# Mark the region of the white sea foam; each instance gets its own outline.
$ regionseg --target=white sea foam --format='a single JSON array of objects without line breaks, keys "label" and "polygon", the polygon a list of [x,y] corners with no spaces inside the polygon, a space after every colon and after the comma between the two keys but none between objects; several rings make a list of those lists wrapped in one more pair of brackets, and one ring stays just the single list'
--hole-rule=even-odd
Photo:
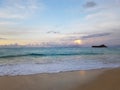
[{"label": "white sea foam", "polygon": [[27,63],[21,64],[12,64],[4,65],[0,65],[0,76],[8,75],[12,76],[17,75],[27,75],[31,74],[46,73],[55,73],[63,71],[67,71],[80,70],[86,70],[95,69],[106,68],[110,68],[119,67],[119,63],[118,65],[108,64],[104,64],[100,62],[91,62],[90,64],[90,61],[88,65],[88,63],[86,64],[85,62],[77,61],[72,60],[72,61],[67,62],[69,61],[67,61],[55,63],[42,64],[36,63],[29,63],[25,64]]}]

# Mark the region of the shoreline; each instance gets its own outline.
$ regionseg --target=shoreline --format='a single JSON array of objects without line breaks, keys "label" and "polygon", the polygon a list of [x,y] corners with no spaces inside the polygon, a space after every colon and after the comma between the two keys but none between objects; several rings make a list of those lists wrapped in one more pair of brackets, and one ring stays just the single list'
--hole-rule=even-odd
[{"label": "shoreline", "polygon": [[111,67],[109,68],[102,68],[92,69],[78,70],[70,70],[66,71],[52,72],[45,72],[39,73],[25,74],[17,74],[13,75],[15,74],[11,74],[5,75],[7,74],[3,75],[0,75],[0,77],[10,77],[23,76],[31,76],[42,75],[46,74],[50,75],[51,74],[56,74],[65,73],[72,72],[70,73],[74,72],[72,73],[82,71],[88,72],[93,71],[91,72],[95,71],[99,71],[98,70],[103,72],[104,71],[115,69],[120,68],[120,67]]},{"label": "shoreline", "polygon": [[32,75],[28,75],[12,76],[0,76],[0,90],[120,90],[120,84],[119,86],[120,80],[120,68],[114,68],[110,69],[89,70],[71,71],[67,72],[53,73],[36,74]]},{"label": "shoreline", "polygon": [[120,79],[120,68],[111,68],[113,69],[107,68],[109,69],[105,69],[89,70],[83,70],[71,71],[55,73],[45,73],[37,74],[27,75],[9,76],[0,76],[0,90],[114,90],[113,88],[117,89],[115,90],[120,90],[120,85],[119,87]]}]

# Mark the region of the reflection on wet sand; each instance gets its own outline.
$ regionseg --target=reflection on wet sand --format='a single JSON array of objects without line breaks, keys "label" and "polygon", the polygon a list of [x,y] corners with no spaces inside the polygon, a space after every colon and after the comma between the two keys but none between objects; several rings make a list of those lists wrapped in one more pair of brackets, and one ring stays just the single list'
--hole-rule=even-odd
[{"label": "reflection on wet sand", "polygon": [[86,71],[82,70],[81,72],[80,70],[80,75],[83,76],[87,75],[86,74]]}]

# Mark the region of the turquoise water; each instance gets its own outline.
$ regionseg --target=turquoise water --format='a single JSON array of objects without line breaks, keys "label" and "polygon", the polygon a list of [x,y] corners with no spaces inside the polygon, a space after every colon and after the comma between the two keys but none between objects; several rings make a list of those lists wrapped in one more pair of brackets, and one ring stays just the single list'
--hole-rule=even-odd
[{"label": "turquoise water", "polygon": [[119,67],[120,65],[120,48],[43,48],[33,47],[31,48],[0,48],[0,75],[23,75],[41,73],[53,73],[63,71],[84,70],[94,69],[105,68],[110,68]]}]

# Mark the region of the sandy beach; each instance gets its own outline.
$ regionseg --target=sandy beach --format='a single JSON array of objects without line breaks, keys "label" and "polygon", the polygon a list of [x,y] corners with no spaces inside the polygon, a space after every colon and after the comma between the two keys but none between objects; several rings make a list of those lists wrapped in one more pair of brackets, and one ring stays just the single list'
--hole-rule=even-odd
[{"label": "sandy beach", "polygon": [[0,79],[0,90],[120,90],[120,68],[116,68],[118,69],[104,70],[106,69],[95,70],[79,71],[67,72],[63,72],[51,74],[40,74],[32,75],[14,76],[1,76]]}]

